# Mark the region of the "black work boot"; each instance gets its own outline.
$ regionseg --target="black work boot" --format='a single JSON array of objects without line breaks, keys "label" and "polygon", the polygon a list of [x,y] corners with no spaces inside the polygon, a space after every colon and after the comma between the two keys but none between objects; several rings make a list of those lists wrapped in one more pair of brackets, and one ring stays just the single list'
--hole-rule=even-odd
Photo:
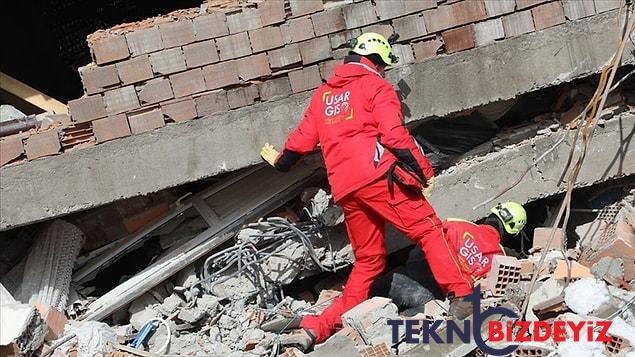
[{"label": "black work boot", "polygon": [[280,336],[280,345],[287,347],[294,347],[298,349],[303,352],[307,352],[315,343],[316,336],[311,330],[302,328],[298,330],[294,331],[290,334]]},{"label": "black work boot", "polygon": [[473,306],[472,302],[467,300],[463,298],[451,298],[450,303],[449,309],[449,313],[450,317],[455,318],[453,319],[463,320],[473,314]]}]

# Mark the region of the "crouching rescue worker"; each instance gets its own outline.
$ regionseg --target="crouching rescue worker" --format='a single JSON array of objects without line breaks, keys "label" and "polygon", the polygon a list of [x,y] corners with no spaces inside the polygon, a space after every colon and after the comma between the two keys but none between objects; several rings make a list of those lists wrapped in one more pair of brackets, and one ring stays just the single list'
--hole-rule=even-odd
[{"label": "crouching rescue worker", "polygon": [[[490,272],[493,255],[503,255],[512,250],[506,249],[501,245],[509,242],[521,232],[527,220],[525,209],[519,204],[514,202],[505,202],[492,208],[489,216],[485,218],[482,225],[459,219],[449,219],[443,222],[443,230],[448,241],[464,274],[470,277],[476,283]],[[436,282],[429,277],[429,269],[421,250],[415,248],[411,250],[406,263],[380,276],[371,287],[371,295],[390,297],[404,315],[413,315],[420,312],[424,312],[423,308],[426,303],[442,295]]]},{"label": "crouching rescue worker", "polygon": [[365,33],[349,43],[351,50],[341,66],[335,67],[334,76],[316,90],[299,126],[290,134],[281,152],[277,152],[271,145],[265,144],[261,152],[262,158],[281,171],[288,171],[303,155],[313,151],[320,143],[334,200],[343,208],[348,236],[355,256],[355,262],[342,294],[320,315],[304,316],[297,326],[289,323],[282,326],[263,326],[263,329],[274,330],[279,327],[302,327],[296,344],[305,349],[328,338],[341,326],[341,315],[368,298],[371,284],[384,271],[386,256],[384,233],[385,222],[389,222],[417,244],[424,253],[436,281],[446,295],[452,297],[452,311],[458,311],[457,318],[464,318],[457,307],[468,302],[458,299],[470,294],[473,280],[460,266],[452,249],[444,237],[442,224],[424,195],[430,193],[434,184],[434,173],[432,167],[419,146],[403,124],[400,102],[394,89],[383,77],[385,67],[397,61],[388,40],[377,33]]}]

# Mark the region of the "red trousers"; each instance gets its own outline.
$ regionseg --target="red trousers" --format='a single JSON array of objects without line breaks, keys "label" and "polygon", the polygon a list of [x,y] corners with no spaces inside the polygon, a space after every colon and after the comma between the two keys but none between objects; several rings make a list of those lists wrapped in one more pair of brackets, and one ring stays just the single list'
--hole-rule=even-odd
[{"label": "red trousers", "polygon": [[389,192],[386,178],[382,178],[347,195],[338,202],[343,208],[348,235],[355,257],[354,265],[341,296],[333,300],[332,304],[319,315],[308,315],[301,320],[301,327],[311,329],[316,333],[316,343],[322,342],[332,335],[341,325],[341,315],[368,298],[371,285],[376,278],[384,270],[386,258],[384,235],[385,222],[389,222],[417,244],[423,251],[436,281],[446,295],[452,291],[458,298],[471,293],[472,280],[462,272],[456,258],[456,253],[452,251],[444,235],[442,224],[430,204],[422,195],[409,192],[395,184],[393,194]]}]

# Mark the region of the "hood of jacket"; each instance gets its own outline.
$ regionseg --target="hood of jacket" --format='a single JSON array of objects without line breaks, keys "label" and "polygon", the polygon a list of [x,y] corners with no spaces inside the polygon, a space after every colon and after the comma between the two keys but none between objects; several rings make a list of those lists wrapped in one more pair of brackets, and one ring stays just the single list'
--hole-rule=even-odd
[{"label": "hood of jacket", "polygon": [[327,84],[332,87],[342,87],[359,78],[368,75],[374,75],[381,76],[378,71],[376,66],[368,59],[362,56],[351,55],[353,56],[347,56],[344,63],[336,67],[334,71],[334,75],[327,81]]}]

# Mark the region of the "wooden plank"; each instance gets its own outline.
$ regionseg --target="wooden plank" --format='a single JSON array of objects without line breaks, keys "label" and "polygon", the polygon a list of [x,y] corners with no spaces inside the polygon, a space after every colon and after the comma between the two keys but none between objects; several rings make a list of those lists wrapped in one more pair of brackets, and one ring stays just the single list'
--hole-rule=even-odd
[{"label": "wooden plank", "polygon": [[27,102],[40,108],[44,111],[49,111],[58,114],[68,114],[68,107],[63,103],[39,91],[16,79],[4,73],[0,72],[0,88],[13,95],[22,99]]}]

